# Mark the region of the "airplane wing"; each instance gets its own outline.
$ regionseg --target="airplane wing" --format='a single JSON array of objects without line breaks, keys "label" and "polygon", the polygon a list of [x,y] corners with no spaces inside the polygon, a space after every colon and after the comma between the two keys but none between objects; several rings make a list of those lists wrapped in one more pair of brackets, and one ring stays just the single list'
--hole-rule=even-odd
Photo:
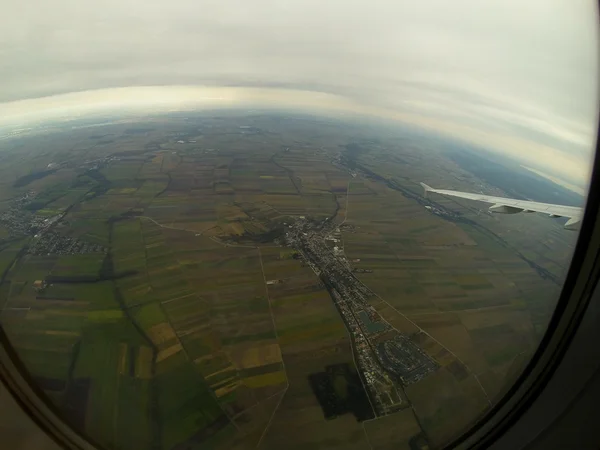
[{"label": "airplane wing", "polygon": [[569,219],[565,225],[565,229],[577,229],[583,216],[583,208],[577,207],[535,202],[478,194],[468,193],[457,191],[432,188],[426,184],[421,182],[421,186],[424,188],[426,198],[429,193],[435,193],[489,203],[491,203],[490,212],[509,214],[513,214],[521,212],[536,212],[546,214],[552,217],[564,217]]}]

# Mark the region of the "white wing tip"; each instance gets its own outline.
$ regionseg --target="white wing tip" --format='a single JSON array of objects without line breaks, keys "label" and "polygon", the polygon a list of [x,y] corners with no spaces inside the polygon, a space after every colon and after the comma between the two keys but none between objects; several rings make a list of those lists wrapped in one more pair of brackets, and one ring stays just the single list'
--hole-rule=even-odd
[{"label": "white wing tip", "polygon": [[424,191],[423,195],[424,195],[425,198],[428,198],[428,193],[434,191],[434,189],[428,185],[422,182],[418,183],[423,187]]},{"label": "white wing tip", "polygon": [[423,187],[424,190],[423,195],[425,198],[428,198],[428,193],[434,190],[433,189],[428,185],[422,182],[418,183]]},{"label": "white wing tip", "polygon": [[570,230],[578,230],[580,227],[581,218],[579,217],[572,217],[565,223],[564,228]]}]

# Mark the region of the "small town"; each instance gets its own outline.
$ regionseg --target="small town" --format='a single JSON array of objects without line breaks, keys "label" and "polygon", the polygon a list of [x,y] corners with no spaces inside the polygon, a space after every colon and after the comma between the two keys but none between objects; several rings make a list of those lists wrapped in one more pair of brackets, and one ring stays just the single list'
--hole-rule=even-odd
[{"label": "small town", "polygon": [[402,385],[408,385],[418,381],[437,369],[437,365],[429,356],[407,337],[403,335],[386,322],[368,300],[376,295],[353,275],[354,271],[339,244],[340,230],[335,224],[326,221],[319,223],[299,217],[287,230],[285,236],[286,243],[297,250],[305,262],[318,275],[330,294],[350,334],[357,366],[373,407],[377,415],[386,415],[408,406],[400,393]]},{"label": "small town", "polygon": [[105,253],[106,249],[101,245],[90,243],[72,237],[64,236],[53,229],[62,220],[64,213],[55,215],[50,217],[34,215],[25,208],[37,193],[31,191],[14,200],[9,208],[0,214],[0,223],[9,230],[10,234],[14,236],[31,236],[28,253],[35,255],[47,255],[56,254],[63,255],[99,252]]},{"label": "small town", "polygon": [[64,255],[90,253],[105,253],[106,249],[100,245],[88,243],[81,240],[63,236],[53,231],[49,231],[36,235],[29,248],[29,253],[36,255],[48,255],[53,254]]}]

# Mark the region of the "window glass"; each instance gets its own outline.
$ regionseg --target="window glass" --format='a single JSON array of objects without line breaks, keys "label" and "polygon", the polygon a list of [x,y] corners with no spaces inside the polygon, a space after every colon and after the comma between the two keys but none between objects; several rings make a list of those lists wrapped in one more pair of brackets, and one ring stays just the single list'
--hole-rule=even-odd
[{"label": "window glass", "polygon": [[492,0],[231,2],[161,1],[52,2],[7,0],[0,21],[0,321],[29,374],[70,425],[104,449],[437,449],[469,428],[501,398],[530,359],[545,331],[567,274],[583,213],[597,120],[596,11],[593,1]]}]

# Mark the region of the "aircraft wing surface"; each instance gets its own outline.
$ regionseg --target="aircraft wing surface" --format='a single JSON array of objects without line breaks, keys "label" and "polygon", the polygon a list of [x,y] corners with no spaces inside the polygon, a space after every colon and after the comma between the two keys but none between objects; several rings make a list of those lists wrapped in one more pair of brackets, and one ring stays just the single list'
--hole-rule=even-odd
[{"label": "aircraft wing surface", "polygon": [[424,183],[420,183],[425,191],[425,196],[429,193],[434,193],[484,202],[493,204],[488,210],[496,213],[513,214],[521,212],[536,212],[546,214],[552,217],[564,217],[569,219],[565,225],[566,229],[577,229],[583,215],[583,208],[570,206],[552,204],[498,197],[481,194],[476,194],[457,191],[433,188]]}]

